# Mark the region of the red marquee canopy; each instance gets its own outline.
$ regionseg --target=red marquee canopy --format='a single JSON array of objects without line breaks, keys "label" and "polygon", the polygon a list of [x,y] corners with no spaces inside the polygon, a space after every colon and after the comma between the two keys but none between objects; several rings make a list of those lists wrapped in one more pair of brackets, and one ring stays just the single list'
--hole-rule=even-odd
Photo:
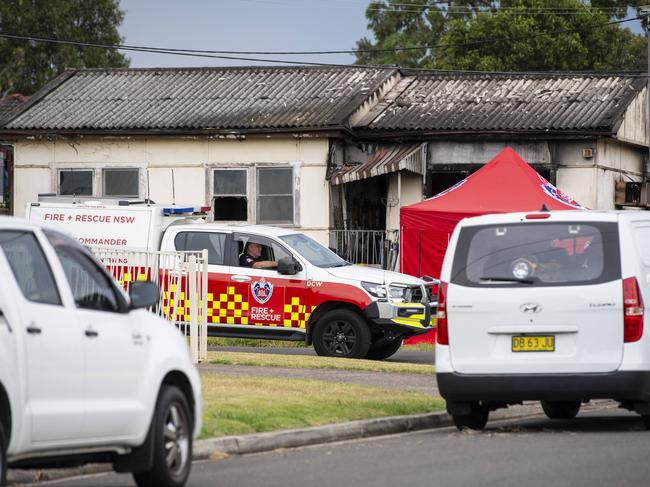
[{"label": "red marquee canopy", "polygon": [[401,208],[400,213],[400,272],[416,276],[429,275],[438,278],[449,239],[457,223],[464,218],[490,213],[502,213],[524,211],[539,211],[545,205],[548,210],[586,209],[557,189],[533,169],[512,149],[507,147],[480,169],[451,188],[425,201]]}]

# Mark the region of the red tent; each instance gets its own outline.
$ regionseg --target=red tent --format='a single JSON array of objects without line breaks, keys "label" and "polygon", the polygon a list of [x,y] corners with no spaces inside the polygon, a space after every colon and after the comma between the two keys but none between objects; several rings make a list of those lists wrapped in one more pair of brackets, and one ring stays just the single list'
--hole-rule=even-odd
[{"label": "red tent", "polygon": [[[401,208],[400,213],[400,272],[416,276],[428,275],[439,278],[443,259],[446,251],[449,239],[457,223],[464,218],[490,213],[502,213],[522,211],[539,211],[544,205],[550,210],[586,209],[552,185],[532,168],[512,149],[507,147],[480,169],[452,187],[425,201]],[[435,341],[435,329],[431,333],[409,339],[406,343],[429,342]]]},{"label": "red tent", "polygon": [[501,213],[523,211],[538,211],[545,205],[550,210],[586,209],[556,188],[534,170],[512,149],[507,147],[480,169],[452,187],[433,197],[422,202],[401,208],[400,213],[400,271],[415,276],[429,275],[438,278],[449,239],[457,223],[464,218],[490,213]]}]

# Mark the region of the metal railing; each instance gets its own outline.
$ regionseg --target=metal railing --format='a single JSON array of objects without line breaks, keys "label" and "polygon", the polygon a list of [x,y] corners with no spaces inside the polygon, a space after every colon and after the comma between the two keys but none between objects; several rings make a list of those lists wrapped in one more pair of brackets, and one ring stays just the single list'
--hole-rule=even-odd
[{"label": "metal railing", "polygon": [[150,311],[166,319],[179,328],[188,338],[192,358],[195,363],[207,360],[207,317],[204,310],[207,310],[208,272],[208,259],[207,250],[199,251],[144,251],[95,247],[91,247],[92,251],[109,271],[117,282],[128,292],[131,282],[149,280],[157,284],[160,290],[159,301]]},{"label": "metal railing", "polygon": [[394,270],[397,264],[399,249],[399,230],[388,231],[380,230],[330,230],[330,248],[347,261],[352,263],[379,267],[383,269]]}]

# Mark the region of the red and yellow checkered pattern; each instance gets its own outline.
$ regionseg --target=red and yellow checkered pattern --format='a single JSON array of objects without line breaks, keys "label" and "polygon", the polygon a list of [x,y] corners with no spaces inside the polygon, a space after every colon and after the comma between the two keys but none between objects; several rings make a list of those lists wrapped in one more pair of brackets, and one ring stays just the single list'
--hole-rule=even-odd
[{"label": "red and yellow checkered pattern", "polygon": [[208,293],[207,298],[207,319],[209,323],[234,324],[240,324],[244,325],[248,324],[248,320],[247,316],[242,316],[248,311],[249,307],[248,302],[244,300],[244,296],[236,293],[234,286],[228,286],[226,292],[218,294],[216,299],[214,293]]},{"label": "red and yellow checkered pattern", "polygon": [[299,297],[292,297],[290,303],[284,305],[284,311],[285,315],[284,322],[285,327],[301,328],[304,329],[309,318],[315,307],[313,305],[310,312],[306,312],[306,305],[301,304]]}]

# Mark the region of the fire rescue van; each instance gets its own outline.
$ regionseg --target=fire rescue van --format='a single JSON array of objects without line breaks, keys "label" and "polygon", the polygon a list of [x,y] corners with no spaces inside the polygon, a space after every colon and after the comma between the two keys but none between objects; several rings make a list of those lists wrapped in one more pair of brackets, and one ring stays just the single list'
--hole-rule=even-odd
[{"label": "fire rescue van", "polygon": [[[207,223],[201,219],[186,218],[196,209],[120,202],[116,205],[93,201],[75,204],[56,201],[43,201],[27,205],[27,219],[52,224],[69,233],[88,246],[143,250],[186,251],[208,249],[208,286],[206,315],[209,336],[293,340],[312,344],[319,355],[355,358],[383,359],[395,354],[404,338],[427,332],[430,328],[431,301],[429,284],[411,276],[369,267],[354,266],[305,234],[279,227],[252,225]],[[186,300],[174,311],[181,317],[190,304]]]}]

